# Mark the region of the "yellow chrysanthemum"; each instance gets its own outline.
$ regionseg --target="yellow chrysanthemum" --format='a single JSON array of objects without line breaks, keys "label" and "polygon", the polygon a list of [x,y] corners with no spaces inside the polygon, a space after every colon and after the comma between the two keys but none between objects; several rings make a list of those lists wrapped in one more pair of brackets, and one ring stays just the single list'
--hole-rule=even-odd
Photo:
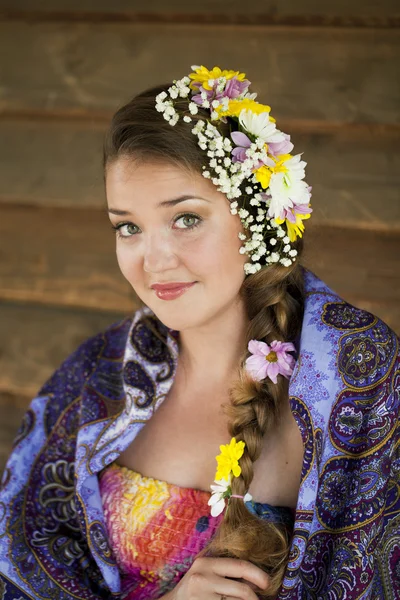
[{"label": "yellow chrysanthemum", "polygon": [[[244,73],[240,73],[239,71],[227,70],[222,70],[216,66],[210,71],[205,66],[200,66],[191,73],[189,74],[189,78],[196,82],[200,82],[204,88],[204,89],[209,90],[213,89],[211,88],[208,82],[210,80],[216,79],[220,77],[224,77],[227,79],[231,79],[236,76],[239,81],[243,81],[246,77]],[[190,87],[191,89],[195,89],[191,82]]]},{"label": "yellow chrysanthemum", "polygon": [[[297,237],[301,237],[305,227],[302,221],[310,218],[311,214],[307,214],[295,213],[296,219],[296,223],[293,223],[286,219],[286,225],[290,241],[295,241]],[[278,224],[282,224],[285,220],[283,219],[275,218],[275,220]]]},{"label": "yellow chrysanthemum", "polygon": [[[260,114],[266,112],[270,112],[271,108],[270,106],[261,104],[254,100],[248,98],[244,98],[246,99],[238,100],[234,99],[230,100],[228,105],[228,109],[224,111],[219,107],[216,109],[220,116],[225,116],[238,117],[242,110],[249,110],[256,114]],[[271,121],[275,122],[275,120],[270,116]]]},{"label": "yellow chrysanthemum", "polygon": [[236,478],[241,474],[241,468],[238,463],[238,461],[244,453],[245,441],[236,442],[236,438],[234,437],[230,440],[230,444],[222,445],[220,447],[221,454],[216,457],[218,465],[215,480],[225,479],[229,479],[231,471]]},{"label": "yellow chrysanthemum", "polygon": [[255,175],[257,180],[261,185],[266,190],[269,186],[272,173],[287,172],[288,170],[284,163],[292,157],[290,154],[283,154],[276,157],[270,156],[276,163],[274,167],[271,167],[264,165],[255,171]]},{"label": "yellow chrysanthemum", "polygon": [[267,166],[264,165],[255,171],[255,175],[257,180],[261,185],[266,190],[269,186],[272,173],[271,168]]},{"label": "yellow chrysanthemum", "polygon": [[274,167],[271,167],[272,171],[272,172],[276,173],[281,172],[287,172],[288,170],[284,163],[293,157],[292,156],[291,154],[281,154],[276,157],[272,157],[275,162],[276,163]]}]

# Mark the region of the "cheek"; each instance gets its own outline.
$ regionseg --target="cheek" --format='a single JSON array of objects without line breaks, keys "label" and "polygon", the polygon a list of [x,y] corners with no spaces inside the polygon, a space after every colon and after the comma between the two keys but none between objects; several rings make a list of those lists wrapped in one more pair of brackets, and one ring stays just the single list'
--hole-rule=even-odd
[{"label": "cheek", "polygon": [[219,227],[204,236],[199,237],[194,244],[188,244],[182,253],[186,265],[193,267],[193,270],[206,275],[208,279],[212,278],[221,282],[229,280],[234,284],[240,284],[243,280],[245,275],[244,270],[244,265],[247,261],[247,257],[239,252],[242,243],[238,236],[239,231],[236,226],[223,229]]},{"label": "cheek", "polygon": [[120,270],[123,275],[131,284],[137,280],[139,276],[139,262],[136,257],[134,252],[130,251],[128,247],[121,244],[117,242],[117,246],[116,253],[118,263]]}]

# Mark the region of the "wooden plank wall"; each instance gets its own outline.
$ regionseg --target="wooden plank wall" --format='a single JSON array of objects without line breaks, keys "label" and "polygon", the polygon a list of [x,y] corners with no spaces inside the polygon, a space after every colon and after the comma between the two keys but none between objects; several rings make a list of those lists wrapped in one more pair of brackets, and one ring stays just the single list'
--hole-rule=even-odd
[{"label": "wooden plank wall", "polygon": [[279,128],[292,134],[296,152],[303,152],[308,163],[306,180],[313,185],[313,217],[307,224],[306,264],[349,301],[373,311],[400,332],[400,290],[399,113],[400,11],[395,0],[338,0],[328,3],[312,0],[204,0],[200,4],[183,0],[0,0],[0,358],[0,471],[27,403],[54,369],[84,339],[134,310],[134,296],[117,269],[113,236],[104,211],[105,202],[100,164],[103,134],[113,111],[142,88],[186,74],[193,63],[245,70],[261,100],[271,105]]}]

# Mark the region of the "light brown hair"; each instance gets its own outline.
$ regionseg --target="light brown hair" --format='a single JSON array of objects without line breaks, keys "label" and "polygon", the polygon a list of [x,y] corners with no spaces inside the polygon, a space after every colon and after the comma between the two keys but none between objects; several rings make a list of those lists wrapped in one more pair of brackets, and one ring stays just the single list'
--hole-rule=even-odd
[{"label": "light brown hair", "polygon": [[[191,132],[194,123],[185,123],[182,118],[172,127],[155,108],[157,94],[168,89],[169,84],[145,91],[120,108],[114,115],[104,141],[103,164],[106,178],[107,167],[120,158],[144,161],[149,160],[169,163],[199,173],[207,162],[206,153],[198,147],[197,137]],[[249,321],[246,341],[253,339],[270,343],[275,340],[296,342],[301,330],[304,307],[304,289],[303,270],[299,261],[302,250],[302,239],[298,238],[293,246],[298,252],[297,260],[288,268],[275,263],[245,278],[240,291],[244,300]],[[244,495],[249,488],[253,477],[253,465],[260,455],[264,438],[274,427],[279,426],[283,405],[288,403],[288,380],[279,375],[277,385],[268,379],[256,383],[245,374],[244,363],[248,355],[247,344],[242,358],[240,378],[232,383],[229,403],[222,405],[228,418],[228,428],[231,435],[245,442],[245,450],[240,462],[242,471],[240,476],[232,479],[232,493]],[[271,576],[271,584],[266,592],[258,591],[261,597],[275,597],[281,586],[287,562],[291,538],[291,533],[285,525],[271,522],[256,516],[249,511],[242,500],[232,498],[216,534],[199,555],[240,558],[253,562]],[[188,115],[194,120],[209,117],[209,113],[202,108],[194,118],[188,111],[186,100],[176,100],[175,107],[181,116]]]}]

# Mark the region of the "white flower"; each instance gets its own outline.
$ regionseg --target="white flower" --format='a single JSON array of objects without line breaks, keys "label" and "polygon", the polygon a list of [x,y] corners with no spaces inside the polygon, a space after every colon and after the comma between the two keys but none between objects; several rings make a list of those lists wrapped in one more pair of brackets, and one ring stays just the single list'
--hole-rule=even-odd
[{"label": "white flower", "polygon": [[178,122],[179,118],[178,114],[174,114],[176,115],[172,116],[169,122],[170,125],[173,126]]},{"label": "white flower", "polygon": [[211,496],[208,501],[208,505],[211,506],[211,516],[215,517],[219,516],[225,508],[225,499],[223,495],[228,489],[231,483],[231,474],[228,479],[214,480],[215,485],[211,484],[211,488],[212,492]]},{"label": "white flower", "polygon": [[311,195],[308,184],[303,180],[305,174],[304,170],[305,162],[300,160],[301,155],[297,155],[284,162],[287,172],[272,173],[269,188],[269,192],[272,196],[269,208],[269,216],[274,217],[278,217],[281,213],[283,209],[288,209],[300,204],[309,204]]},{"label": "white flower", "polygon": [[291,265],[292,263],[292,261],[288,258],[281,258],[279,262],[284,266],[287,267]]},{"label": "white flower", "polygon": [[[260,138],[268,143],[275,142],[281,142],[285,140],[283,133],[276,129],[276,125],[269,120],[269,113],[267,112],[256,114],[250,110],[244,109],[240,112],[239,119],[240,124],[250,133]],[[259,144],[255,144],[255,148],[256,150]]]},{"label": "white flower", "polygon": [[168,105],[165,109],[165,114],[168,115],[172,116],[176,114],[176,112],[173,106],[172,105]]},{"label": "white flower", "polygon": [[167,99],[168,94],[164,91],[162,92],[156,96],[156,102],[158,103],[162,103],[162,102],[166,97]]}]

